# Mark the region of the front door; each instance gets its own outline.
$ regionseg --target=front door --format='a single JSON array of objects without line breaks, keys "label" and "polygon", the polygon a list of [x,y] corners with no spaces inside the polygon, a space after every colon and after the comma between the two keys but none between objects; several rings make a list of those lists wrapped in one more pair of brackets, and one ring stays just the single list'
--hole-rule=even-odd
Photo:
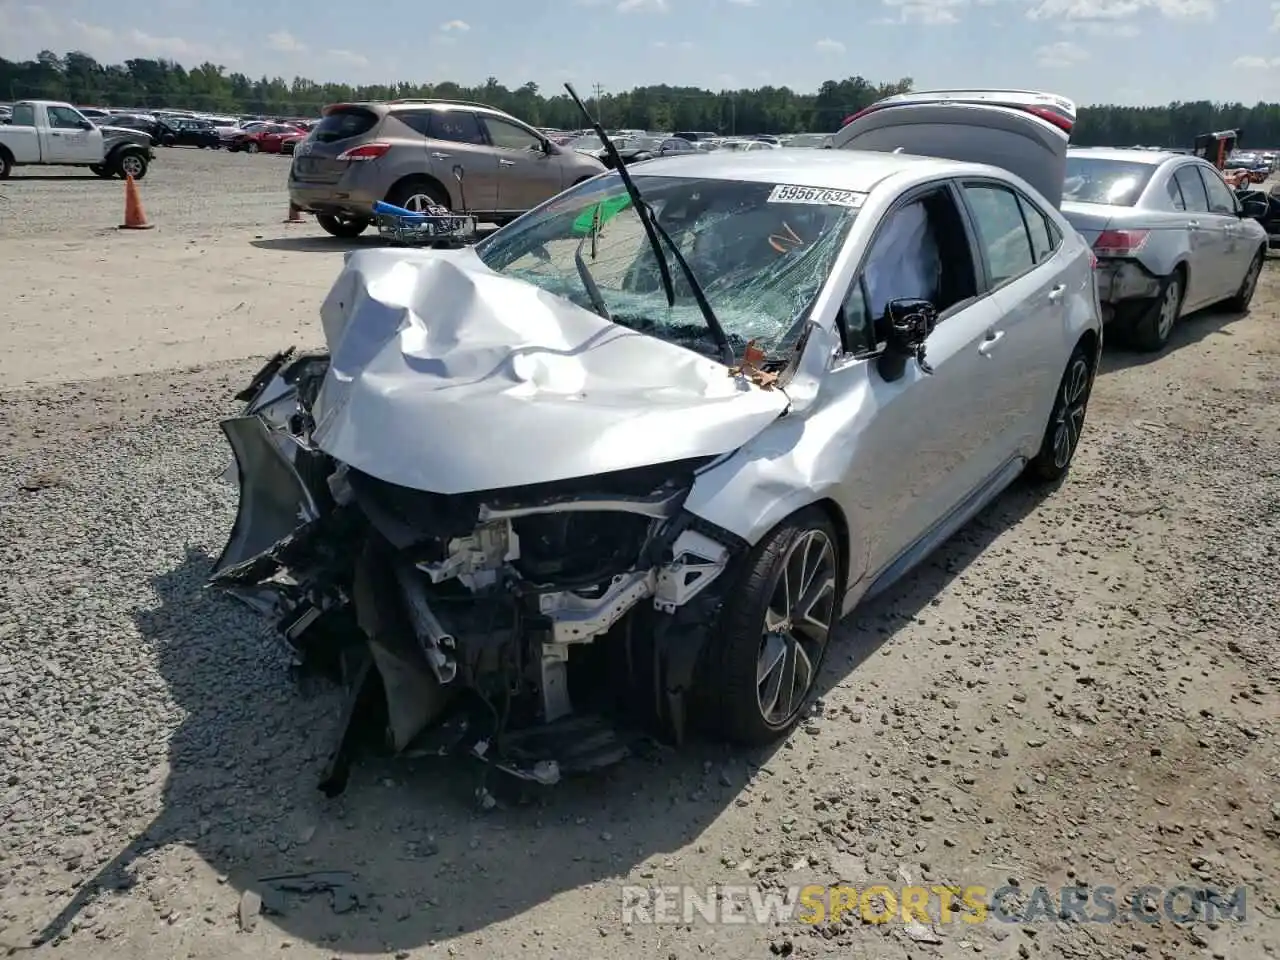
[{"label": "front door", "polygon": [[49,124],[48,151],[47,159],[52,163],[80,164],[101,162],[103,155],[103,140],[101,131],[89,122],[77,111],[69,107],[52,105],[47,108]]},{"label": "front door", "polygon": [[485,116],[481,119],[496,154],[499,169],[498,196],[499,209],[508,212],[519,213],[531,209],[561,192],[563,185],[562,166],[559,157],[546,152],[544,138],[523,126],[492,116]]}]

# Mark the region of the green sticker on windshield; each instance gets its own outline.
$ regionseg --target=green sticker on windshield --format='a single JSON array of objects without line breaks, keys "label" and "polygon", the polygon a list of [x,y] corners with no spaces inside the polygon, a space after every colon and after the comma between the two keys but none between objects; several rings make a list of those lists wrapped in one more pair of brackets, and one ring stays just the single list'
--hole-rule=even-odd
[{"label": "green sticker on windshield", "polygon": [[573,223],[573,232],[578,235],[585,235],[591,231],[599,210],[599,222],[601,226],[623,210],[630,206],[631,202],[630,197],[624,194],[593,205],[585,209]]}]

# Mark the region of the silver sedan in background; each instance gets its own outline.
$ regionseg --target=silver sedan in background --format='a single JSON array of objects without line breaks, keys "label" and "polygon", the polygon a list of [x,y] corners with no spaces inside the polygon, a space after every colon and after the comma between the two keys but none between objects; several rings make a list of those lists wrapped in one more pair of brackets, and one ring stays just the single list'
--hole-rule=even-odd
[{"label": "silver sedan in background", "polygon": [[1266,256],[1268,241],[1265,229],[1253,218],[1265,214],[1250,201],[1241,201],[1211,164],[1189,155],[1132,149],[1074,148],[1068,151],[1062,212],[1092,247],[1099,261],[1097,279],[1105,316],[1119,341],[1137,350],[1153,352],[1163,349],[1179,316],[1220,302],[1239,312],[1248,309]]}]

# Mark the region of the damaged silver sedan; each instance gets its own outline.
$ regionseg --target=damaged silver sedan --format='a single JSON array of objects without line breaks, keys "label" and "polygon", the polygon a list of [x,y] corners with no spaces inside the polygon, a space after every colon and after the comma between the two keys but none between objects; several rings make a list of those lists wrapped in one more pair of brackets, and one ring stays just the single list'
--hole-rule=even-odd
[{"label": "damaged silver sedan", "polygon": [[237,458],[241,508],[213,581],[270,617],[300,661],[330,669],[349,686],[348,712],[325,789],[340,790],[360,719],[370,719],[394,751],[467,752],[523,777],[544,782],[624,757],[630,728],[679,738],[694,718],[738,744],[765,744],[786,734],[802,715],[839,616],[902,575],[1024,471],[1049,481],[1063,476],[1077,444],[1102,340],[1088,247],[1026,179],[994,167],[869,150],[665,159],[582,183],[470,248],[446,251],[362,250],[352,254],[321,309],[327,351],[275,356],[243,393],[245,412],[222,425]]}]

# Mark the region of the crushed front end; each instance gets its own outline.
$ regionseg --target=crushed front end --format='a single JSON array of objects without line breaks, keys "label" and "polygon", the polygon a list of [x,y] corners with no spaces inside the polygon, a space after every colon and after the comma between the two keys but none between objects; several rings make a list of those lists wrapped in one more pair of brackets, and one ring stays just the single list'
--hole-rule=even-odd
[{"label": "crushed front end", "polygon": [[466,753],[522,778],[544,783],[621,759],[631,750],[628,732],[681,738],[702,650],[745,544],[681,509],[697,471],[713,460],[710,456],[521,487],[447,495],[392,484],[332,458],[314,444],[312,411],[329,367],[328,354],[287,352],[273,357],[242,394],[246,410],[221,424],[235,455],[240,491],[237,519],[211,581],[270,618],[300,666],[328,673],[347,686],[341,738],[321,783],[330,795],[341,790],[361,732],[372,728],[394,753]]}]

